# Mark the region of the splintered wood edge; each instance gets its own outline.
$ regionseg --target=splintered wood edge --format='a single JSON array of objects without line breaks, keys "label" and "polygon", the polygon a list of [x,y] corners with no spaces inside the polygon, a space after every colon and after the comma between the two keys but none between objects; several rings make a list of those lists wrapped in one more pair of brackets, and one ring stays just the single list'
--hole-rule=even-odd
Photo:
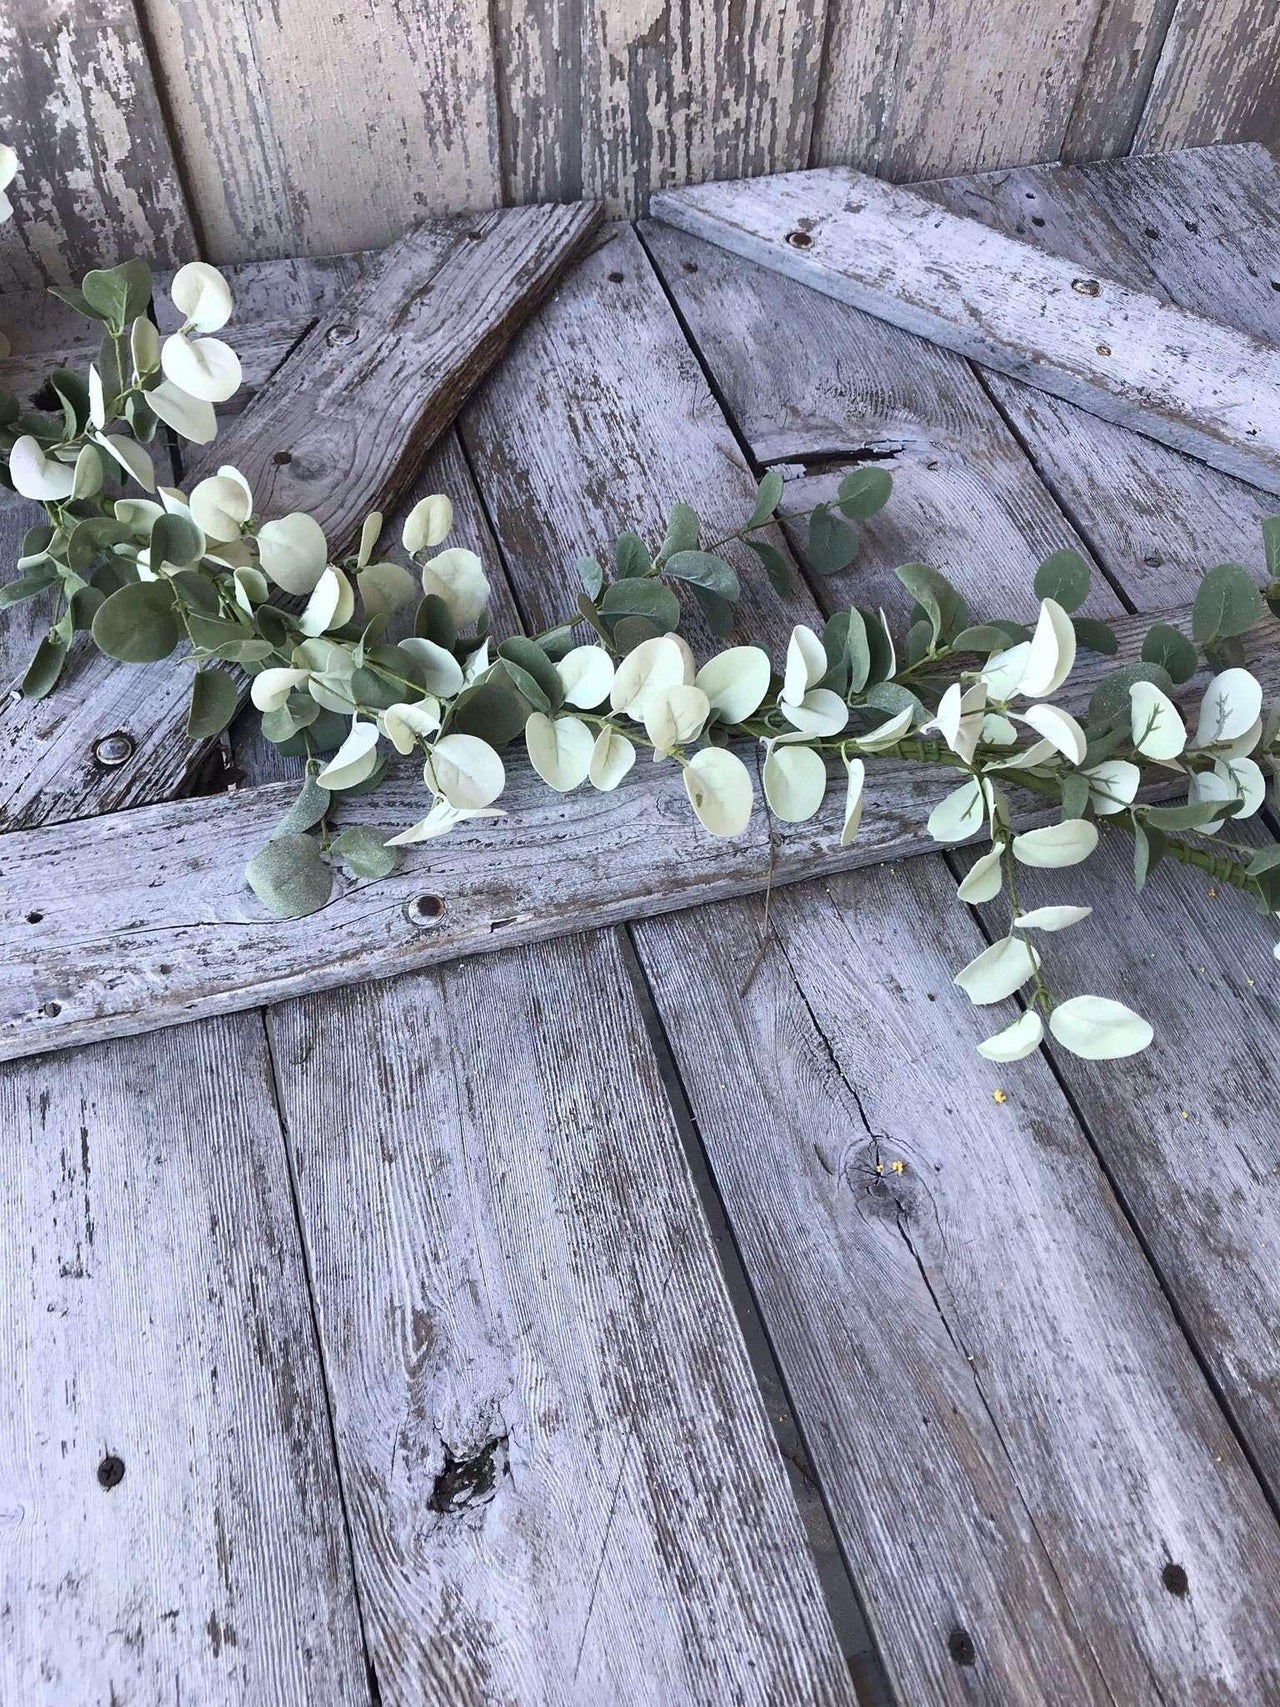
[{"label": "splintered wood edge", "polygon": [[[410,852],[401,871],[366,884],[335,876],[335,896],[321,911],[290,922],[269,917],[244,885],[243,866],[269,836],[297,791],[294,782],[162,804],[0,836],[0,953],[9,974],[0,990],[0,1060],[266,1004],[362,979],[381,979],[441,961],[631,920],[810,878],[938,851],[923,825],[949,783],[946,775],[925,766],[888,763],[868,794],[860,834],[850,848],[840,848],[832,799],[818,821],[772,828],[758,809],[743,837],[721,842],[706,835],[693,817],[674,766],[643,766],[614,794],[581,791],[572,801],[550,792],[522,767],[504,797],[510,820],[476,824]],[[343,822],[401,828],[422,813],[422,789],[408,777],[340,806]],[[1280,691],[1280,624],[1267,617],[1248,639],[1249,658],[1268,693]],[[1091,654],[1082,659],[1066,703],[1077,709],[1112,662]],[[1183,610],[1121,619],[1115,625],[1126,653],[1156,620],[1186,621]],[[1174,774],[1150,799],[1180,795],[1184,781]],[[1033,801],[1025,826],[1048,821],[1054,813]],[[1178,693],[1193,696],[1202,677]]]},{"label": "splintered wood edge", "polygon": [[650,216],[836,299],[1275,493],[1280,493],[1280,355],[1263,341],[1092,273],[1086,263],[1065,261],[970,218],[952,214],[913,192],[843,167],[661,191],[651,199]]}]

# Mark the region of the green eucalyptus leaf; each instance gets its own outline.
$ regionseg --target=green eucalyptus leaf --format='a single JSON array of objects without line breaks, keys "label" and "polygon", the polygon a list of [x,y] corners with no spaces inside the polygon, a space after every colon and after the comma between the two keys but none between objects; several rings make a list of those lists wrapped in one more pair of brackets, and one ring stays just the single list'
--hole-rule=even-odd
[{"label": "green eucalyptus leaf", "polygon": [[952,650],[963,653],[989,654],[1006,648],[1009,642],[1004,630],[990,622],[967,627],[958,631],[951,642]]},{"label": "green eucalyptus leaf", "polygon": [[619,536],[615,544],[615,565],[618,576],[625,579],[648,576],[652,565],[650,553],[644,541],[635,532],[627,531]]},{"label": "green eucalyptus leaf", "polygon": [[837,502],[842,514],[852,520],[866,520],[877,514],[888,502],[892,489],[892,475],[880,466],[860,466],[844,476],[838,487]]},{"label": "green eucalyptus leaf", "polygon": [[529,707],[510,677],[499,667],[465,689],[454,702],[453,730],[478,737],[500,748],[522,733],[529,714]]},{"label": "green eucalyptus leaf", "polygon": [[65,367],[57,367],[50,373],[49,382],[62,404],[66,438],[73,438],[83,432],[88,424],[90,416],[90,397],[87,383],[79,374]]},{"label": "green eucalyptus leaf", "polygon": [[698,550],[700,535],[700,522],[696,509],[684,502],[675,502],[670,513],[667,530],[659,556],[661,562],[678,553]]},{"label": "green eucalyptus leaf", "polygon": [[743,531],[751,531],[762,526],[774,516],[783,495],[784,483],[781,475],[776,469],[769,469],[761,478],[756,494],[753,509]]},{"label": "green eucalyptus leaf", "polygon": [[[536,641],[520,636],[515,636],[503,642],[499,649],[499,657],[516,665],[534,679],[552,711],[560,709],[564,696],[564,684],[554,664]],[[546,709],[540,705],[538,709]]]},{"label": "green eucalyptus leaf", "polygon": [[1127,726],[1130,715],[1130,688],[1137,682],[1144,681],[1153,683],[1168,695],[1174,685],[1167,671],[1159,665],[1141,662],[1122,666],[1111,671],[1099,682],[1090,699],[1088,711],[1089,722],[1095,726],[1107,725],[1122,718]]},{"label": "green eucalyptus leaf", "polygon": [[124,662],[139,663],[154,662],[169,655],[180,640],[180,627],[173,608],[173,593],[166,581],[134,583],[111,594],[98,610],[92,625],[93,638],[99,649],[109,656]]},{"label": "green eucalyptus leaf", "polygon": [[68,609],[72,620],[73,629],[77,632],[86,632],[91,630],[93,620],[107,595],[102,589],[95,585],[85,585],[76,588],[70,597]]},{"label": "green eucalyptus leaf", "polygon": [[611,639],[613,648],[624,657],[646,641],[671,630],[661,628],[644,617],[637,615],[629,615],[621,618],[614,625]]},{"label": "green eucalyptus leaf", "polygon": [[1063,549],[1051,554],[1038,567],[1034,580],[1034,589],[1038,599],[1052,599],[1068,612],[1076,610],[1087,598],[1090,582],[1090,567],[1080,554],[1070,549]]},{"label": "green eucalyptus leaf", "polygon": [[449,651],[456,646],[458,630],[456,621],[447,603],[438,594],[427,594],[419,604],[415,613],[413,632],[415,637],[427,639]]},{"label": "green eucalyptus leaf", "polygon": [[746,543],[763,565],[770,585],[781,598],[789,598],[795,588],[791,568],[786,558],[778,548],[770,543],[752,540]]},{"label": "green eucalyptus leaf", "polygon": [[1221,638],[1239,635],[1251,628],[1261,616],[1262,604],[1259,590],[1245,569],[1236,564],[1224,563],[1210,569],[1201,582],[1193,604],[1192,617],[1192,636],[1200,646],[1206,646]]},{"label": "green eucalyptus leaf", "polygon": [[896,577],[913,597],[931,626],[934,644],[963,629],[967,622],[967,604],[963,597],[941,573],[924,564],[908,564],[894,570]]},{"label": "green eucalyptus leaf", "polygon": [[1098,619],[1075,617],[1073,621],[1073,628],[1078,646],[1103,656],[1115,656],[1119,648],[1118,638],[1109,624]]},{"label": "green eucalyptus leaf", "polygon": [[166,512],[156,519],[152,527],[149,541],[152,567],[158,570],[163,562],[179,568],[186,568],[199,561],[203,552],[204,538],[200,530],[187,516]]},{"label": "green eucalyptus leaf", "polygon": [[605,590],[599,606],[601,614],[613,621],[628,616],[642,617],[660,631],[676,629],[680,619],[680,608],[678,599],[673,591],[656,579],[629,579],[612,583]]},{"label": "green eucalyptus leaf", "polygon": [[300,834],[313,828],[326,816],[331,800],[331,793],[316,782],[314,772],[308,769],[300,792],[273,833],[273,838]]},{"label": "green eucalyptus leaf", "polygon": [[727,638],[732,631],[735,615],[733,604],[716,592],[694,582],[689,582],[695,600],[711,633],[718,639]]},{"label": "green eucalyptus leaf", "polygon": [[1280,579],[1280,515],[1264,518],[1261,524],[1264,543],[1266,570],[1271,579]]},{"label": "green eucalyptus leaf", "polygon": [[847,568],[857,557],[860,545],[858,536],[854,530],[833,514],[829,506],[820,504],[814,511],[810,519],[805,557],[816,573],[826,575],[838,573]]},{"label": "green eucalyptus leaf", "polygon": [[68,649],[67,641],[55,631],[50,631],[40,642],[23,678],[21,690],[24,697],[34,700],[42,699],[51,692],[56,685],[66,660]]},{"label": "green eucalyptus leaf", "polygon": [[332,869],[324,860],[319,841],[307,834],[284,834],[272,838],[250,861],[245,874],[250,887],[261,902],[275,916],[286,919],[298,918],[316,912],[329,901],[332,888]]},{"label": "green eucalyptus leaf", "polygon": [[102,319],[117,333],[122,334],[131,321],[146,312],[152,293],[151,270],[144,261],[133,259],[108,269],[97,269],[85,274],[81,287],[84,299],[97,317]]},{"label": "green eucalyptus leaf", "polygon": [[187,721],[187,736],[193,740],[205,740],[219,734],[231,721],[238,707],[239,697],[236,683],[231,676],[215,668],[200,668],[194,675]]},{"label": "green eucalyptus leaf", "polygon": [[684,550],[676,553],[664,563],[664,574],[673,577],[717,595],[720,599],[735,603],[740,597],[740,587],[737,574],[722,557],[695,550]]},{"label": "green eucalyptus leaf", "polygon": [[1134,873],[1135,891],[1140,893],[1149,877],[1164,856],[1168,845],[1167,837],[1161,830],[1135,817],[1133,821],[1134,841]]},{"label": "green eucalyptus leaf", "polygon": [[47,591],[59,582],[58,571],[52,562],[48,561],[43,565],[12,581],[0,586],[0,612]]},{"label": "green eucalyptus leaf", "polygon": [[396,869],[400,849],[386,846],[386,839],[382,833],[367,826],[354,826],[343,831],[331,842],[331,851],[338,855],[355,877],[374,879],[384,878]]},{"label": "green eucalyptus leaf", "polygon": [[576,569],[583,587],[588,598],[593,601],[598,598],[603,586],[604,577],[601,565],[594,556],[584,555],[577,558]]},{"label": "green eucalyptus leaf", "polygon": [[1149,630],[1142,647],[1141,658],[1145,662],[1163,667],[1174,684],[1181,684],[1191,679],[1196,673],[1199,662],[1195,646],[1182,632],[1168,624],[1157,623]]}]

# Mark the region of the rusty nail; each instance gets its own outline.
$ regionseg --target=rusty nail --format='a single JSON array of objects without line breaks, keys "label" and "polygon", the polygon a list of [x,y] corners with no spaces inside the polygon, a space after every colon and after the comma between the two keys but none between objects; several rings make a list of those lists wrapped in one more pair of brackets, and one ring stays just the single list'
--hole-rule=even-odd
[{"label": "rusty nail", "polygon": [[116,731],[99,739],[93,749],[93,756],[96,762],[105,768],[118,768],[126,763],[134,754],[135,746],[134,738],[125,731]]}]

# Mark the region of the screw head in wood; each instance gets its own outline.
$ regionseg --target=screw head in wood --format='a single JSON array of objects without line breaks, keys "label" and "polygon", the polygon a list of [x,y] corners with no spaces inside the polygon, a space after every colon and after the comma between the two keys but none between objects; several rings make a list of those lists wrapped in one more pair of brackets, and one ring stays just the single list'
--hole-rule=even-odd
[{"label": "screw head in wood", "polygon": [[94,745],[93,752],[94,761],[104,768],[118,768],[128,762],[135,752],[136,744],[132,736],[124,731],[115,731],[99,739]]},{"label": "screw head in wood", "polygon": [[442,897],[427,894],[415,897],[408,901],[403,909],[406,920],[415,928],[424,929],[438,924],[445,912],[445,904]]},{"label": "screw head in wood", "polygon": [[1101,289],[1100,283],[1097,279],[1089,278],[1078,278],[1073,280],[1071,288],[1077,293],[1089,297],[1096,297],[1100,295]]},{"label": "screw head in wood", "polygon": [[794,248],[801,250],[806,250],[812,247],[814,241],[811,234],[803,230],[797,229],[787,234],[785,241]]},{"label": "screw head in wood", "polygon": [[119,1485],[125,1475],[125,1465],[119,1457],[110,1453],[100,1462],[96,1473],[99,1484],[105,1489],[109,1490]]},{"label": "screw head in wood", "polygon": [[346,346],[356,341],[359,336],[358,328],[348,323],[336,323],[326,332],[326,342],[332,347]]}]

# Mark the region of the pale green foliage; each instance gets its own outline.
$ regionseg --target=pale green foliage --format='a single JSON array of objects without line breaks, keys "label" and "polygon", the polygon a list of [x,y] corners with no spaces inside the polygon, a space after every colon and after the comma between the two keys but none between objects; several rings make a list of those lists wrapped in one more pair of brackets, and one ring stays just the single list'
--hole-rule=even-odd
[{"label": "pale green foliage", "polygon": [[[239,387],[240,361],[217,335],[232,317],[232,292],[216,268],[195,262],[176,273],[169,292],[183,324],[162,340],[148,315],[153,281],[146,265],[129,261],[55,293],[102,327],[101,349],[87,376],[56,368],[44,412],[0,391],[0,481],[46,507],[48,522],[27,532],[15,578],[0,588],[0,609],[46,593],[56,601],[51,624],[23,683],[32,697],[52,691],[77,630],[120,661],[155,661],[182,648],[196,669],[187,729],[193,740],[215,735],[236,712],[235,668],[245,671],[266,738],[306,761],[301,795],[246,874],[263,905],[287,918],[328,903],[340,865],[350,881],[377,882],[393,869],[400,849],[503,817],[507,750],[521,742],[533,773],[556,792],[621,787],[642,750],[680,770],[690,808],[712,836],[743,835],[756,811],[757,781],[741,752],[755,743],[765,810],[793,825],[826,810],[843,846],[859,834],[875,760],[940,767],[944,774],[925,826],[940,846],[986,841],[956,893],[973,907],[1004,902],[999,934],[954,980],[978,1007],[1019,999],[1024,1009],[978,1047],[994,1063],[1020,1060],[1045,1039],[1091,1060],[1130,1055],[1151,1041],[1148,1022],[1103,996],[1053,997],[1041,962],[1041,945],[1091,917],[1072,897],[1024,908],[1017,886],[1028,869],[1055,872],[1087,861],[1107,826],[1131,834],[1138,890],[1165,856],[1193,865],[1250,896],[1263,914],[1280,913],[1280,847],[1223,846],[1223,824],[1257,813],[1280,766],[1280,707],[1266,711],[1242,641],[1264,610],[1264,595],[1239,565],[1219,565],[1204,575],[1188,636],[1162,622],[1151,627],[1139,659],[1109,670],[1081,715],[1056,703],[1084,649],[1113,655],[1118,642],[1105,623],[1074,615],[1089,596],[1090,566],[1073,550],[1056,551],[1036,572],[1037,621],[972,620],[962,594],[927,564],[896,571],[913,604],[906,632],[894,633],[881,610],[848,607],[816,631],[798,625],[778,666],[760,646],[739,643],[698,659],[678,630],[690,609],[716,638],[729,634],[740,594],[739,572],[724,554],[746,544],[780,595],[790,591],[790,565],[770,535],[784,488],[778,471],[767,471],[743,526],[711,542],[691,505],[675,502],[657,552],[633,531],[575,565],[583,592],[551,631],[494,644],[488,630],[489,583],[479,556],[451,540],[454,507],[442,493],[422,498],[402,524],[402,561],[385,551],[383,515],[368,516],[355,551],[338,557],[311,515],[261,516],[248,480],[228,464],[185,495],[159,484],[147,448],[162,423],[199,444],[215,437],[215,407]],[[858,555],[858,526],[888,501],[891,478],[880,468],[858,468],[810,516],[805,558],[811,572],[838,573]],[[335,800],[376,786],[388,764],[419,764],[428,798],[423,818],[396,835],[328,824]],[[1280,610],[1280,518],[1265,524],[1269,606]],[[1145,805],[1144,783],[1182,779],[1186,804]],[[1212,675],[1189,716],[1173,696],[1199,669],[1202,652]],[[0,219],[18,162],[0,145]],[[842,805],[828,803],[833,776],[843,774]]]}]

